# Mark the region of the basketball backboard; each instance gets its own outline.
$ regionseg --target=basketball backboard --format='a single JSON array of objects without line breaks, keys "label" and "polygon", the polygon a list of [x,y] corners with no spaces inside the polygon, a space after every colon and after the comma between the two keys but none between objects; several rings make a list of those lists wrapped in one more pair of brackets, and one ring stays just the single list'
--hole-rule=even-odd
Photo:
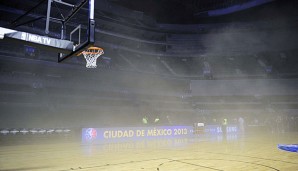
[{"label": "basketball backboard", "polygon": [[[0,40],[8,41],[10,40],[22,42],[25,44],[56,51],[58,52],[58,62],[60,62],[87,49],[95,43],[95,29],[94,10],[95,0],[44,0],[37,2],[32,2],[31,4],[35,3],[33,7],[27,11],[22,11],[17,14],[19,16],[13,21],[8,21],[9,23],[6,28],[0,26]],[[23,1],[20,1],[15,5],[22,6]],[[31,24],[35,27],[29,26]]]},{"label": "basketball backboard", "polygon": [[95,41],[95,27],[94,10],[95,0],[85,0],[80,3],[81,8],[76,11],[74,9],[74,13],[66,20],[65,21],[65,26],[61,31],[61,36],[70,41],[73,42],[73,51],[69,53],[59,53],[58,56],[58,62],[60,62],[69,57],[74,56],[72,55],[77,55],[83,51],[94,45]]}]

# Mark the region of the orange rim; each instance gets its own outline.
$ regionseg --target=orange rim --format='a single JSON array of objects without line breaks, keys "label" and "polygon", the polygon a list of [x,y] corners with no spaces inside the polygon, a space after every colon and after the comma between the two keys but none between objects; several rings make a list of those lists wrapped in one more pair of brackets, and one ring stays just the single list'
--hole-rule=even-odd
[{"label": "orange rim", "polygon": [[[99,47],[90,47],[86,50],[85,50],[85,54],[98,54],[103,52],[103,49]],[[100,50],[97,52],[92,52],[87,50]],[[82,54],[84,51],[83,51],[78,54],[76,55],[78,56],[82,55]]]}]

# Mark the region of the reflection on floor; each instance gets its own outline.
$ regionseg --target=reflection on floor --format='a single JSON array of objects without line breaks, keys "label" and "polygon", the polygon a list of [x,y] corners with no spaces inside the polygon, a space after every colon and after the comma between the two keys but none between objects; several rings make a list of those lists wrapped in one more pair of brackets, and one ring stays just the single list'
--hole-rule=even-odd
[{"label": "reflection on floor", "polygon": [[[127,171],[157,171],[166,171],[170,170],[185,171],[199,170],[205,171],[256,170],[271,170],[298,171],[298,154],[284,151],[278,149],[276,144],[297,144],[298,140],[298,133],[275,134],[263,134],[255,135],[251,134],[243,135],[228,135],[226,138],[221,135],[207,136],[198,136],[186,138],[182,138],[143,140],[127,142],[112,143],[86,144],[75,138],[71,137],[48,137],[44,136],[41,138],[36,137],[24,140],[21,136],[17,137],[1,136],[0,157],[0,170],[17,171],[42,171],[46,170],[57,171],[70,171],[74,170],[87,171],[107,170],[116,171],[120,170]],[[13,142],[8,140],[13,138]]]}]

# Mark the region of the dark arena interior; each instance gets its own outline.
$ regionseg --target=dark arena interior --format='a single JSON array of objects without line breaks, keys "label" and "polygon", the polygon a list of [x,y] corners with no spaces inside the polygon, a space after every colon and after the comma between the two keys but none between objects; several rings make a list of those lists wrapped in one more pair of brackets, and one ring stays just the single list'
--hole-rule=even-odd
[{"label": "dark arena interior", "polygon": [[298,0],[8,0],[0,0],[0,171],[200,171],[298,171],[298,9]]}]

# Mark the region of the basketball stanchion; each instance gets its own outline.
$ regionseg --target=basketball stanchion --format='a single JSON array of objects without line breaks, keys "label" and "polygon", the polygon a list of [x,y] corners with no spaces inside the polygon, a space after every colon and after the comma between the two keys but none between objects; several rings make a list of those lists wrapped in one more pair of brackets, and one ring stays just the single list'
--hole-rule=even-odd
[{"label": "basketball stanchion", "polygon": [[96,62],[97,62],[98,57],[102,55],[103,53],[104,55],[104,52],[102,48],[96,47],[89,47],[88,49],[78,54],[77,56],[80,56],[82,54],[84,55],[84,59],[85,58],[87,63],[86,64],[86,68],[96,68],[97,66]]}]

